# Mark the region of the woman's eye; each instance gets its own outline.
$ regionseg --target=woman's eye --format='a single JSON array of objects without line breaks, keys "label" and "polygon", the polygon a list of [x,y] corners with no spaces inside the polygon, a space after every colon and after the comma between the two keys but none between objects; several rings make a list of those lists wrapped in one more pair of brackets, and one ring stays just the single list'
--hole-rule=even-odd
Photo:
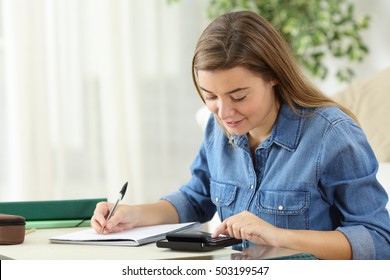
[{"label": "woman's eye", "polygon": [[247,97],[245,96],[241,96],[243,97],[232,98],[234,102],[238,102],[242,101]]},{"label": "woman's eye", "polygon": [[214,96],[206,96],[204,97],[206,101],[211,101],[216,99],[216,97]]}]

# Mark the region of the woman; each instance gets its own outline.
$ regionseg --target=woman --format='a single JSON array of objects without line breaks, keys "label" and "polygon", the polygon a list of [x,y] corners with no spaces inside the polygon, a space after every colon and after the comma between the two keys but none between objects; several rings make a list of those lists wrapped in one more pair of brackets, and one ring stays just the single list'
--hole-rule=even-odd
[{"label": "woman", "polygon": [[288,248],[313,254],[320,259],[390,259],[390,218],[385,206],[388,199],[386,192],[376,179],[378,164],[363,132],[351,112],[337,104],[309,83],[299,69],[285,42],[275,29],[264,19],[252,12],[242,11],[222,15],[211,23],[204,31],[199,40],[194,54],[192,70],[194,83],[200,96],[212,114],[208,123],[200,150],[191,167],[192,178],[176,192],[153,204],[121,206],[108,222],[104,219],[112,206],[106,203],[98,204],[92,219],[92,225],[98,233],[105,226],[105,233],[114,232],[133,227],[156,224],[194,221],[205,222],[211,219],[217,210],[222,222],[212,235],[226,234],[244,240],[243,246],[254,243]]}]

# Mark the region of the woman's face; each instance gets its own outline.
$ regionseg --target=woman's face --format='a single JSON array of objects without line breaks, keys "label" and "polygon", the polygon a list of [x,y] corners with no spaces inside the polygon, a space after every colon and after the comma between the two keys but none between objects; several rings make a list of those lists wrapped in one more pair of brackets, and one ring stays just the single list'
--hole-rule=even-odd
[{"label": "woman's face", "polygon": [[275,95],[273,87],[277,81],[266,81],[254,73],[243,67],[235,67],[227,70],[210,71],[198,70],[198,82],[207,107],[213,113],[218,117],[225,128],[229,133],[237,135],[243,135],[248,133],[260,142],[264,141],[270,134],[278,114],[279,104]]}]

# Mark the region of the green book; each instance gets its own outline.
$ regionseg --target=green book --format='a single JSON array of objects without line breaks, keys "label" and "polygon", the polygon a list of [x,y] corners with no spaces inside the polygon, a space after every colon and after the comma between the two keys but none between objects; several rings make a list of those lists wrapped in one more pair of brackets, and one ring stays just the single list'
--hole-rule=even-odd
[{"label": "green book", "polygon": [[24,216],[27,222],[32,221],[43,221],[47,220],[51,221],[66,220],[80,220],[78,221],[88,220],[92,217],[97,203],[103,201],[107,201],[107,198],[96,198],[92,199],[64,200],[30,201],[2,202],[0,202],[0,213]]},{"label": "green book", "polygon": [[26,229],[30,229],[34,228],[36,229],[55,228],[76,227],[88,227],[91,225],[90,220],[80,220],[68,219],[66,220],[54,220],[26,221]]}]

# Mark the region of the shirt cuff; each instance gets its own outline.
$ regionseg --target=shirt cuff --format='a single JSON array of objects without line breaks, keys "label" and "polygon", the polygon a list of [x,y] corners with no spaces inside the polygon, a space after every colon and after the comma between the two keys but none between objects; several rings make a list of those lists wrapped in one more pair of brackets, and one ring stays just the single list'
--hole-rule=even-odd
[{"label": "shirt cuff", "polygon": [[165,200],[169,202],[175,207],[179,217],[179,221],[180,223],[191,222],[195,220],[196,220],[197,215],[192,206],[185,195],[180,191],[175,192],[161,198],[163,200]]},{"label": "shirt cuff", "polygon": [[358,226],[340,227],[336,229],[344,234],[347,238],[352,248],[352,259],[357,260],[366,260],[375,259],[376,252],[375,251],[375,246],[371,236],[367,229],[363,226],[360,225]]}]

